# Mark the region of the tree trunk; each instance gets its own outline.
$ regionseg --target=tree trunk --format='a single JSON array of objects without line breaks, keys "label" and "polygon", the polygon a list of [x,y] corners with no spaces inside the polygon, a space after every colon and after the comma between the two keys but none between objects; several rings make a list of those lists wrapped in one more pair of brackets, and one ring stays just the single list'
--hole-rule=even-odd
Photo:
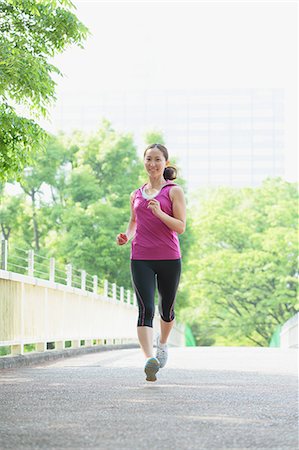
[{"label": "tree trunk", "polygon": [[50,188],[52,197],[54,203],[57,204],[57,202],[54,192],[53,186],[51,184]]},{"label": "tree trunk", "polygon": [[37,252],[38,252],[40,248],[39,243],[39,233],[37,220],[35,202],[35,197],[36,191],[34,190],[31,191],[32,206],[33,214],[32,216],[34,229],[34,234],[35,248]]},{"label": "tree trunk", "polygon": [[10,235],[11,229],[11,227],[7,227],[7,228],[6,230],[3,224],[1,224],[1,228],[3,236],[4,239],[8,241]]}]

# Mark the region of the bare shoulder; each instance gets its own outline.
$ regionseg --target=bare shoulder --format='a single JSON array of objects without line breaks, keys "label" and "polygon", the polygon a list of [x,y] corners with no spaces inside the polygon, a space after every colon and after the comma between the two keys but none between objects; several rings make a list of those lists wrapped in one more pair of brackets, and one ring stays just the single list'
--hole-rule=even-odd
[{"label": "bare shoulder", "polygon": [[172,200],[176,198],[184,198],[184,192],[181,186],[177,185],[176,185],[172,187],[171,188],[169,192],[170,198]]},{"label": "bare shoulder", "polygon": [[130,195],[130,201],[133,202],[135,198],[136,194],[138,190],[137,188],[136,190],[132,191]]}]

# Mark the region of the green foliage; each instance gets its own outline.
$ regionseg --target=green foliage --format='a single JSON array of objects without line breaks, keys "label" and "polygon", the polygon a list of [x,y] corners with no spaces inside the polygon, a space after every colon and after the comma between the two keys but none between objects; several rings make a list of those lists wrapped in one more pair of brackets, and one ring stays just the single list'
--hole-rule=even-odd
[{"label": "green foliage", "polygon": [[137,155],[137,151],[131,135],[117,133],[105,119],[96,134],[90,137],[79,136],[78,146],[74,146],[74,138],[78,137],[77,133],[69,142],[70,148],[77,150],[71,154],[72,168],[66,176],[64,191],[64,199],[66,207],[61,212],[60,218],[62,225],[51,238],[51,243],[61,256],[69,258],[76,267],[80,266],[92,274],[96,274],[101,278],[107,278],[120,284],[127,288],[131,287],[129,268],[129,245],[121,248],[116,245],[115,239],[118,232],[125,231],[130,215],[130,194],[138,185],[143,169],[142,165]]},{"label": "green foliage", "polygon": [[44,146],[45,133],[34,121],[20,116],[16,113],[12,104],[21,104],[26,106],[33,114],[46,116],[48,107],[55,99],[55,82],[53,76],[61,74],[58,68],[48,62],[49,58],[62,51],[70,45],[75,44],[81,46],[88,33],[87,29],[70,10],[74,6],[69,0],[38,0],[1,0],[0,5],[0,180],[6,180],[10,177],[19,176],[23,167],[32,162],[34,157]]},{"label": "green foliage", "polygon": [[238,190],[227,188],[221,188],[203,193],[194,199],[193,208],[197,201],[199,207],[194,215],[193,232],[197,238],[193,245],[184,275],[184,283],[188,292],[189,304],[185,311],[185,316],[190,316],[192,324],[197,324],[200,332],[197,338],[199,342],[204,339],[205,331],[217,344],[242,345],[267,345],[276,327],[283,323],[297,311],[296,299],[297,271],[296,259],[297,253],[297,195],[296,186],[279,179],[267,179],[260,188],[246,188]]},{"label": "green foliage", "polygon": [[121,210],[109,204],[104,204],[99,201],[90,205],[86,208],[82,208],[79,204],[69,206],[62,219],[64,227],[64,232],[56,235],[55,242],[52,236],[52,246],[54,243],[55,253],[63,257],[65,262],[71,260],[74,266],[78,268],[83,268],[91,275],[97,274],[100,279],[108,278],[111,281],[117,281],[118,284],[130,289],[129,260],[129,246],[120,249],[116,244],[115,240],[116,236],[124,222],[127,218]]},{"label": "green foliage", "polygon": [[165,140],[163,134],[163,132],[159,130],[153,130],[155,129],[151,130],[150,130],[145,133],[144,136],[145,147],[151,144],[158,143],[165,145]]},{"label": "green foliage", "polygon": [[2,347],[1,345],[0,350],[0,356],[5,356],[10,354],[11,352],[10,346],[4,346]]},{"label": "green foliage", "polygon": [[83,208],[86,208],[90,204],[97,201],[101,196],[101,190],[98,181],[94,175],[90,166],[84,166],[78,167],[73,169],[70,176],[70,181],[67,186],[66,191],[70,196],[75,203],[80,203]]},{"label": "green foliage", "polygon": [[[187,232],[180,236],[183,258],[183,274],[177,300],[176,311],[178,320],[189,324],[197,345],[268,345],[275,330],[297,311],[296,296],[298,269],[296,264],[297,250],[297,191],[295,185],[279,179],[268,179],[258,188],[235,189],[226,187],[201,191],[188,200]],[[10,254],[17,254],[17,248],[35,248],[38,270],[45,270],[38,262],[40,256],[55,256],[57,265],[61,270],[66,263],[72,263],[75,268],[86,270],[90,275],[97,274],[100,281],[106,278],[131,290],[129,262],[130,246],[117,247],[115,240],[116,235],[126,229],[130,213],[129,194],[146,180],[146,176],[131,135],[117,133],[108,121],[104,120],[98,130],[90,137],[76,130],[70,137],[61,134],[57,137],[52,136],[45,140],[45,152],[36,155],[35,163],[24,170],[21,183],[23,194],[16,196],[4,195],[4,183],[0,184],[0,223],[3,234],[9,239]]]},{"label": "green foliage", "polygon": [[97,133],[93,136],[82,146],[82,150],[77,154],[78,165],[83,164],[90,167],[101,189],[101,197],[110,201],[113,206],[121,208],[128,207],[128,193],[131,193],[138,185],[139,179],[143,170],[141,162],[137,154],[137,150],[133,142],[132,134],[118,134],[112,127],[109,121],[104,120],[101,125]]},{"label": "green foliage", "polygon": [[55,256],[60,267],[70,262],[78,269],[85,269],[90,275],[97,274],[101,281],[105,278],[131,289],[129,265],[130,246],[118,247],[115,239],[118,232],[125,231],[130,215],[130,193],[138,187],[143,168],[131,136],[117,133],[109,122],[105,121],[93,136],[87,136],[77,132],[70,136],[49,137],[46,142],[46,151],[37,156],[35,165],[26,167],[20,185],[24,194],[19,198],[2,195],[0,206],[0,223],[10,242],[10,250],[13,254],[15,247],[34,249],[39,256]]},{"label": "green foliage", "polygon": [[4,196],[1,198],[0,196],[0,221],[2,234],[5,239],[8,240],[12,231],[15,235],[22,225],[22,221],[24,218],[22,213],[24,206],[24,201],[22,196]]},{"label": "green foliage", "polygon": [[[17,174],[17,179],[20,179],[20,172],[24,165],[32,161],[32,155],[38,152],[44,145],[45,133],[34,121],[18,116],[12,107],[5,103],[0,104],[0,180],[4,181]],[[1,94],[0,96],[0,103],[1,101]]]}]

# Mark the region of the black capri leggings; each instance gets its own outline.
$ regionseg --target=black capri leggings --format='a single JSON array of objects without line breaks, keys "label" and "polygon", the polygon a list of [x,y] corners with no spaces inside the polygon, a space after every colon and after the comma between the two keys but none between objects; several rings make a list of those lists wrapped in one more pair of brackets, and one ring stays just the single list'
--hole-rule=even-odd
[{"label": "black capri leggings", "polygon": [[162,319],[167,322],[171,322],[175,318],[174,310],[174,306],[176,294],[179,283],[181,271],[181,258],[174,260],[131,260],[131,266],[132,282],[137,298],[139,313],[137,326],[147,326],[152,327],[152,324],[155,312],[155,302],[154,304],[155,295],[156,279],[159,296],[159,312]]}]

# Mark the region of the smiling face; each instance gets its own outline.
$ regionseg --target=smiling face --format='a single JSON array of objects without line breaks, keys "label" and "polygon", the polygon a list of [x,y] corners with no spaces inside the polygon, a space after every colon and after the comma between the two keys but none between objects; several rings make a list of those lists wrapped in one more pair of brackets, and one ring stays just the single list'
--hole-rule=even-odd
[{"label": "smiling face", "polygon": [[144,165],[147,172],[150,177],[156,177],[154,178],[163,177],[163,173],[167,162],[162,152],[156,147],[155,148],[151,148],[147,150],[144,156]]}]

